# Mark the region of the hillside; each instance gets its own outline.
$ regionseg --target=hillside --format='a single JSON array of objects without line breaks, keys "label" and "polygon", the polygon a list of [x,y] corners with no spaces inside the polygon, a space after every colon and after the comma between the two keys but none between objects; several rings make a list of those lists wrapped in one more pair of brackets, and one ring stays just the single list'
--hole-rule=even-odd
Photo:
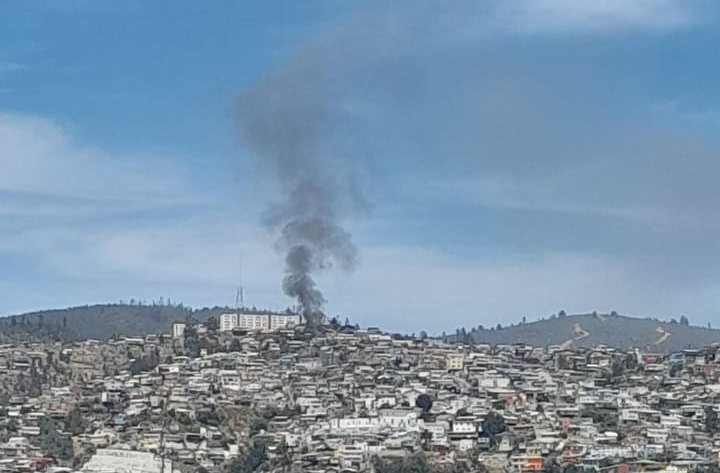
[{"label": "hillside", "polygon": [[699,347],[720,341],[720,330],[672,323],[645,318],[637,318],[619,315],[595,314],[584,314],[559,317],[493,330],[472,330],[468,335],[477,343],[500,344],[509,344],[521,342],[536,346],[561,345],[565,348],[592,347],[601,344],[621,348],[636,347],[660,352],[675,351],[690,347]]},{"label": "hillside", "polygon": [[[637,318],[612,314],[583,314],[558,317],[496,329],[474,329],[466,335],[476,343],[499,344],[525,343],[536,346],[560,345],[565,348],[590,347],[603,345],[625,348],[635,347],[662,352],[675,351],[689,347],[698,347],[720,342],[720,330],[655,320],[648,318]],[[172,322],[192,319],[203,322],[210,317],[232,309],[225,307],[206,308],[197,310],[180,306],[150,305],[102,304],[36,312],[0,318],[0,342],[36,339],[78,340],[87,339],[106,339],[115,335],[124,336],[140,336],[150,333],[169,333]]]},{"label": "hillside", "polygon": [[176,321],[184,321],[190,318],[200,321],[206,321],[209,317],[231,309],[219,307],[196,310],[180,306],[105,304],[29,313],[0,318],[0,340],[44,338],[69,340],[92,339],[107,339],[114,335],[139,336],[151,333],[169,333],[172,323]]}]

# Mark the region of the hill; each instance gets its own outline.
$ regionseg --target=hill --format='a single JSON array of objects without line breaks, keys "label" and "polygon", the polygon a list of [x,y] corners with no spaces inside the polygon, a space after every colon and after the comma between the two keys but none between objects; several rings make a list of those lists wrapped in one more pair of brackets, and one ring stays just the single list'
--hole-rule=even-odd
[{"label": "hill", "polygon": [[499,329],[474,329],[467,334],[475,343],[502,344],[509,344],[521,342],[536,346],[560,345],[564,348],[591,347],[603,345],[621,348],[641,348],[659,352],[676,351],[689,347],[699,347],[720,342],[720,330],[687,325],[675,322],[668,322],[647,318],[637,318],[614,314],[582,314],[578,315],[556,316],[549,319],[521,324]]},{"label": "hill", "polygon": [[[470,339],[476,343],[499,344],[525,343],[536,346],[558,345],[564,348],[593,347],[599,345],[613,346],[619,348],[639,348],[661,352],[677,351],[689,347],[699,347],[720,342],[720,330],[700,327],[648,318],[638,318],[614,314],[581,314],[562,316],[496,329],[473,329],[459,340]],[[154,305],[102,304],[35,312],[0,318],[0,342],[40,339],[50,339],[70,341],[88,339],[107,339],[113,336],[141,336],[151,333],[168,333],[173,322],[191,319],[204,323],[209,318],[234,309],[223,307],[204,308],[197,310],[182,306]]]},{"label": "hill", "polygon": [[61,340],[106,339],[114,335],[127,336],[140,336],[150,333],[169,333],[173,322],[191,319],[203,322],[210,317],[232,309],[225,307],[206,308],[197,310],[181,306],[152,305],[102,304],[98,305],[76,307],[58,310],[49,310],[5,317],[0,319],[0,340],[7,341],[25,339],[56,339]]}]

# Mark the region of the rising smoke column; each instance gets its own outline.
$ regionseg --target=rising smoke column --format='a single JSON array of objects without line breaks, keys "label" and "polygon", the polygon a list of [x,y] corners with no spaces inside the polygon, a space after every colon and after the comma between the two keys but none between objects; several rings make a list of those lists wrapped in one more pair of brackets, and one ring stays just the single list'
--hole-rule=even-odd
[{"label": "rising smoke column", "polygon": [[325,300],[313,277],[319,271],[333,267],[348,271],[356,267],[357,251],[348,232],[342,226],[343,218],[363,204],[352,173],[333,142],[337,125],[337,114],[333,110],[325,68],[311,59],[319,57],[315,53],[298,56],[293,62],[242,94],[239,101],[240,134],[242,140],[258,157],[263,168],[274,176],[280,186],[281,198],[267,213],[266,224],[277,235],[276,248],[285,257],[285,274],[282,284],[284,292],[297,300],[309,324],[316,325],[322,320]]}]

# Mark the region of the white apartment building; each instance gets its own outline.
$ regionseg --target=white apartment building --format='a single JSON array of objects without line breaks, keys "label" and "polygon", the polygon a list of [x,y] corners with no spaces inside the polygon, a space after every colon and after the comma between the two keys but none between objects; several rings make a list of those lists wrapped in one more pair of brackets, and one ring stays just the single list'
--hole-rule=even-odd
[{"label": "white apartment building", "polygon": [[229,313],[221,314],[219,320],[219,326],[221,331],[229,331],[236,329],[255,331],[262,331],[264,332],[278,330],[292,327],[302,323],[302,316],[298,314],[262,314],[244,313]]},{"label": "white apartment building", "polygon": [[183,323],[175,322],[177,323],[173,323],[172,327],[173,337],[175,338],[179,338],[183,336],[187,324]]},{"label": "white apartment building", "polygon": [[156,457],[151,453],[111,449],[99,449],[83,467],[80,471],[85,472],[93,472],[100,471],[112,473],[158,473],[162,471],[173,471],[171,460],[164,460],[164,466],[162,460]]},{"label": "white apartment building", "polygon": [[460,354],[447,355],[445,361],[446,365],[446,369],[450,371],[459,371],[463,369],[464,365],[464,355]]},{"label": "white apartment building", "polygon": [[222,313],[219,318],[219,327],[220,331],[229,331],[233,329],[237,326],[237,313]]}]

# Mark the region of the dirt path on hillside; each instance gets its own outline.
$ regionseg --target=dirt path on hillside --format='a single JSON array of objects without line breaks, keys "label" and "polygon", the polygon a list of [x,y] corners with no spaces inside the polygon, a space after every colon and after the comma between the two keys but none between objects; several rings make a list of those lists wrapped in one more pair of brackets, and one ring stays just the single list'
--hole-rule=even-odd
[{"label": "dirt path on hillside", "polygon": [[661,335],[659,339],[655,341],[654,346],[660,345],[661,344],[667,341],[672,335],[673,334],[661,326],[656,327],[656,332]]},{"label": "dirt path on hillside", "polygon": [[575,342],[583,339],[589,336],[591,334],[582,328],[577,322],[574,326],[573,331],[574,337],[560,344],[560,348],[563,350],[569,349],[571,345]]}]

